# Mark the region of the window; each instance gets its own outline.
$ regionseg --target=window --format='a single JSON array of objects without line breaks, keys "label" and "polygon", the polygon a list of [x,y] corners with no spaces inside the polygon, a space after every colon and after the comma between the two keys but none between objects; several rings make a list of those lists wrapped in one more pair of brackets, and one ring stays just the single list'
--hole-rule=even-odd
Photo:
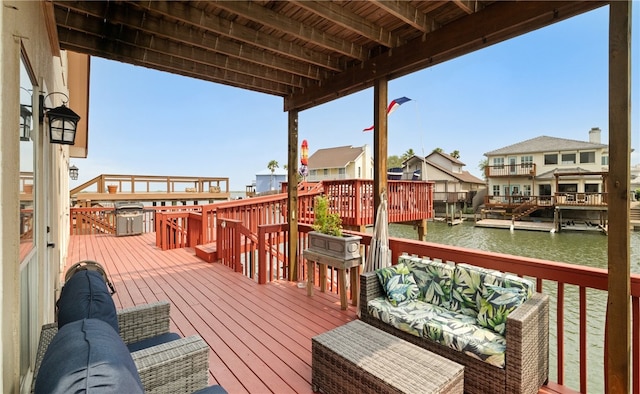
[{"label": "window", "polygon": [[595,163],[595,152],[580,152],[580,163]]},{"label": "window", "polygon": [[357,171],[358,175],[357,177],[358,179],[362,178],[362,169],[361,167],[357,167]]},{"label": "window", "polygon": [[500,185],[493,185],[493,196],[499,196],[500,194]]},{"label": "window", "polygon": [[608,165],[608,156],[604,155],[601,158],[601,165]]},{"label": "window", "polygon": [[521,168],[532,168],[533,166],[533,156],[529,155],[527,156],[521,156],[520,160],[521,162]]},{"label": "window", "polygon": [[532,194],[532,189],[531,185],[523,185],[523,195],[527,196],[531,196]]},{"label": "window", "polygon": [[493,166],[497,168],[503,168],[504,164],[504,158],[494,158],[493,161]]},{"label": "window", "polygon": [[564,165],[571,164],[575,164],[576,162],[576,154],[574,153],[565,153],[567,154],[562,154],[562,164],[566,164]]},{"label": "window", "polygon": [[324,176],[328,176],[329,174],[329,170],[327,169],[323,169],[323,174]]},{"label": "window", "polygon": [[539,193],[538,191],[539,196],[551,196],[551,185],[549,184],[542,184],[538,185],[539,188]]},{"label": "window", "polygon": [[558,164],[558,155],[556,154],[545,154],[544,157],[544,164],[547,165],[554,165]]},{"label": "window", "polygon": [[585,184],[585,192],[588,193],[599,193],[599,184],[595,183],[597,184]]}]

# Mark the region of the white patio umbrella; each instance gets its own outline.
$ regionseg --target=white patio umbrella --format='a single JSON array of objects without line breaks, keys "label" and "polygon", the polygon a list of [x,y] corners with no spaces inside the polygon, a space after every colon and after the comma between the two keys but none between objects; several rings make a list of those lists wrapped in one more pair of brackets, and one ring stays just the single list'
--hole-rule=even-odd
[{"label": "white patio umbrella", "polygon": [[[380,204],[378,208],[370,245],[367,255],[364,268],[364,272],[369,272],[374,271],[380,268],[391,266],[391,253],[389,249],[388,213],[387,204],[387,197],[386,192],[382,192],[381,195]],[[357,315],[360,316],[360,308],[359,304],[360,300],[358,299]]]},{"label": "white patio umbrella", "polygon": [[376,270],[380,268],[391,266],[391,254],[389,250],[389,240],[387,200],[386,191],[381,194],[381,201],[377,213],[370,246],[365,263],[364,272],[368,272]]}]

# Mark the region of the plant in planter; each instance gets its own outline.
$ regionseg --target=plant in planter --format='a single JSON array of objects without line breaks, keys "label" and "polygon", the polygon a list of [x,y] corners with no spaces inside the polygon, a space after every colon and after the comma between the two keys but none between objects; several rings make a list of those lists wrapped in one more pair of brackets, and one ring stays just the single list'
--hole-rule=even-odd
[{"label": "plant in planter", "polygon": [[314,202],[314,216],[313,231],[308,234],[309,238],[309,250],[346,260],[360,257],[360,243],[361,237],[353,235],[343,235],[342,230],[342,220],[338,213],[331,213],[329,207],[329,199],[325,196],[317,196]]}]

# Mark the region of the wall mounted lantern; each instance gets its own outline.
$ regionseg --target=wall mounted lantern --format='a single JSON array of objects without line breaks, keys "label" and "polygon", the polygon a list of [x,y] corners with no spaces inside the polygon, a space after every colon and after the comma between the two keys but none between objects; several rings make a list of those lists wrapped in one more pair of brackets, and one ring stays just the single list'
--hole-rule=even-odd
[{"label": "wall mounted lantern", "polygon": [[[65,105],[68,101],[68,97],[66,94],[59,92],[53,92],[47,95],[40,94],[40,114],[39,119],[41,124],[44,120],[45,112],[48,119],[49,127],[50,141],[51,143],[72,145],[74,144],[76,132],[77,124],[81,117]],[[49,96],[54,94],[63,94],[67,99],[67,101],[63,101],[63,105],[51,109],[44,106],[45,99]]]},{"label": "wall mounted lantern", "polygon": [[32,115],[31,106],[20,104],[20,141],[29,141],[31,136],[31,131]]},{"label": "wall mounted lantern", "polygon": [[77,180],[78,178],[79,173],[79,169],[74,165],[72,165],[69,169],[69,175],[72,180]]}]

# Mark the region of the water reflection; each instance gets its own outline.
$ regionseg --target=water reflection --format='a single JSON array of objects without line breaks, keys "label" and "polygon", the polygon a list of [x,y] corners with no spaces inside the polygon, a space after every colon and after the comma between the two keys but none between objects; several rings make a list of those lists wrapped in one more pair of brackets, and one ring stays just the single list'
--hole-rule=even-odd
[{"label": "water reflection", "polygon": [[[607,259],[608,237],[598,232],[569,232],[553,233],[529,231],[511,231],[502,229],[476,228],[471,221],[455,226],[449,226],[445,223],[428,222],[427,241],[436,243],[541,259],[607,269]],[[588,289],[586,293],[588,314],[587,312],[588,393],[604,393],[603,361],[604,325],[607,300],[606,292],[598,290]],[[579,316],[578,287],[567,285],[564,290],[565,294],[564,326],[565,364],[565,385],[575,390],[579,390],[579,335],[578,326]],[[545,281],[542,289],[551,296],[550,321],[550,380],[556,382],[557,342],[556,320],[557,310],[555,301],[557,292],[556,283]],[[631,232],[631,273],[640,273],[640,232]],[[390,224],[390,236],[412,239],[417,239],[417,232],[411,226]]]}]

